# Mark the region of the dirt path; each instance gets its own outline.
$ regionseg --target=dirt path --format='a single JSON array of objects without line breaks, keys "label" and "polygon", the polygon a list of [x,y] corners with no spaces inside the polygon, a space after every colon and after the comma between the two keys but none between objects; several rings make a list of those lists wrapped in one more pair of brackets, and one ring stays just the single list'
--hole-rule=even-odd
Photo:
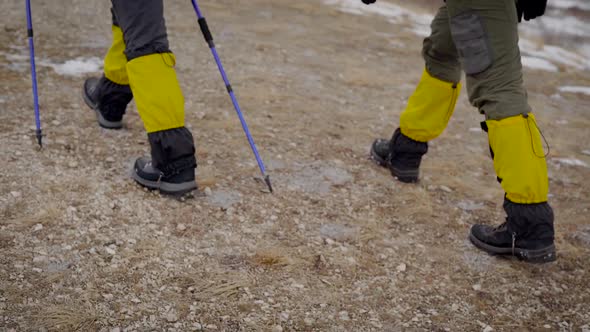
[{"label": "dirt path", "polygon": [[[477,129],[482,118],[469,105],[463,92],[448,130],[430,146],[419,185],[401,185],[367,159],[368,148],[375,136],[389,136],[424,66],[419,55],[421,40],[403,23],[394,24],[379,16],[357,16],[313,0],[208,1],[202,4],[216,39],[222,57],[278,193],[263,193],[256,165],[188,3],[166,2],[171,45],[178,58],[178,71],[187,104],[187,124],[195,134],[199,159],[198,182],[206,195],[180,202],[141,190],[127,178],[129,162],[149,149],[135,106],[130,107],[125,131],[100,130],[79,96],[82,77],[63,76],[42,65],[39,75],[46,148],[38,152],[31,137],[33,120],[21,1],[7,0],[0,7],[0,252],[0,331],[24,330],[179,331],[276,331],[521,330],[590,330],[590,224],[590,167],[590,132],[590,96],[557,92],[560,85],[590,86],[590,72],[563,67],[556,73],[527,70],[524,75],[532,104],[553,150],[549,162],[551,202],[555,208],[559,259],[554,265],[534,266],[488,256],[474,249],[465,236],[474,222],[501,223],[502,190],[497,183],[487,149],[487,137]],[[34,3],[38,57],[61,63],[71,58],[101,56],[110,43],[108,3],[76,0],[59,7],[52,0]]]}]

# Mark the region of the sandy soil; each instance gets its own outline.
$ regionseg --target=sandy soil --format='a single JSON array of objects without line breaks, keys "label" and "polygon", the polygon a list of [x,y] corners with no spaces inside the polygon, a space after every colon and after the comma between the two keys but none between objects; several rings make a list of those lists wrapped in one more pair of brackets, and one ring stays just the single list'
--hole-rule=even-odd
[{"label": "sandy soil", "polygon": [[[552,203],[556,214],[558,262],[541,266],[492,257],[475,249],[466,239],[469,226],[478,222],[496,224],[503,221],[501,186],[497,184],[487,149],[487,136],[478,129],[481,116],[468,105],[464,91],[448,130],[433,143],[423,163],[421,182],[415,186],[398,183],[366,158],[373,138],[390,136],[421,72],[420,38],[378,16],[354,16],[312,0],[207,1],[202,4],[218,44],[218,48],[277,190],[272,196],[258,180],[258,170],[188,2],[166,1],[171,45],[178,58],[177,70],[186,98],[187,124],[193,131],[198,147],[198,181],[203,193],[182,202],[142,190],[127,178],[132,159],[148,152],[146,136],[134,105],[129,108],[124,131],[101,130],[79,96],[83,77],[60,76],[48,67],[39,68],[40,95],[46,146],[39,152],[32,136],[33,117],[22,1],[4,0],[0,6],[0,331],[91,331],[385,331],[408,330],[461,331],[588,331],[590,327],[590,224],[590,167],[570,165],[563,158],[573,158],[590,166],[590,96],[556,92],[559,85],[590,86],[590,73],[564,67],[557,73],[526,70],[525,77],[531,103],[552,149],[548,161]],[[59,62],[81,56],[102,56],[110,42],[108,2],[73,0],[63,4],[45,0],[34,2],[37,57]],[[25,56],[19,65],[8,54]]]}]

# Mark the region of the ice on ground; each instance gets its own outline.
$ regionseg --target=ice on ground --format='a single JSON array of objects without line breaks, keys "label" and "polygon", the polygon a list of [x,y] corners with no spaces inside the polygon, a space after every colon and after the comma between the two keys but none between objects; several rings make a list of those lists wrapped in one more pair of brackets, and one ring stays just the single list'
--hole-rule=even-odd
[{"label": "ice on ground", "polygon": [[572,93],[579,93],[587,95],[590,95],[590,87],[580,86],[562,86],[564,87],[560,87],[557,89],[561,92]]},{"label": "ice on ground", "polygon": [[391,3],[383,2],[379,3],[379,5],[367,6],[360,1],[344,0],[324,0],[323,2],[328,5],[337,6],[341,11],[357,15],[366,15],[370,14],[384,16],[389,22],[398,24],[405,23],[411,23],[413,28],[407,29],[419,36],[426,36],[430,34],[430,24],[434,16],[429,14],[423,14],[417,13],[411,10]]},{"label": "ice on ground", "polygon": [[558,71],[558,67],[552,64],[550,61],[543,59],[527,56],[522,56],[521,61],[522,59],[522,65],[524,66],[532,69],[543,70],[551,72],[556,72]]},{"label": "ice on ground", "polygon": [[562,165],[569,166],[575,166],[588,167],[590,166],[583,161],[573,158],[553,158],[554,161]]},{"label": "ice on ground", "polygon": [[44,66],[50,67],[55,70],[55,72],[61,75],[68,76],[81,76],[88,73],[93,73],[101,71],[103,64],[103,60],[97,57],[83,58],[85,57],[79,57],[74,59],[65,61],[64,63],[58,64],[45,60],[38,63]]}]

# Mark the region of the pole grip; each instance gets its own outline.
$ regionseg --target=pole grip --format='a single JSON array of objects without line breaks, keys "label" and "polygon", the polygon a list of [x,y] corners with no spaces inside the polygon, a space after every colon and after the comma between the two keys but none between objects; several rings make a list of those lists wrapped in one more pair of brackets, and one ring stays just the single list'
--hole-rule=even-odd
[{"label": "pole grip", "polygon": [[199,25],[205,40],[208,44],[211,49],[215,46],[214,43],[212,34],[208,26],[206,19],[203,17],[198,19],[198,23]]}]

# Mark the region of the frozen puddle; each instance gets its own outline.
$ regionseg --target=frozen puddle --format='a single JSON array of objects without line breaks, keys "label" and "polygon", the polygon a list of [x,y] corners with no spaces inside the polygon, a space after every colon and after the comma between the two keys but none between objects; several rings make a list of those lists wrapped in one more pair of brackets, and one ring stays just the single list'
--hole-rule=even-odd
[{"label": "frozen puddle", "polygon": [[297,165],[291,174],[283,176],[288,177],[287,182],[287,188],[290,190],[302,191],[310,193],[322,193],[322,194],[330,192],[331,188],[335,186],[341,186],[352,181],[353,177],[348,171],[332,166],[323,162],[319,163],[304,165]]}]

